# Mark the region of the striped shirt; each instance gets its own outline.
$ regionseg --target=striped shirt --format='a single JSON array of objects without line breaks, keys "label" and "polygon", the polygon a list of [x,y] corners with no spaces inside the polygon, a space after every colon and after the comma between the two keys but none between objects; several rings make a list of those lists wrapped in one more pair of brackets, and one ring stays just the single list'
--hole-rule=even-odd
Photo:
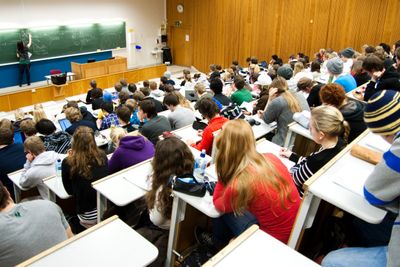
[{"label": "striped shirt", "polygon": [[294,153],[290,156],[290,160],[296,163],[290,170],[291,175],[294,182],[298,190],[301,197],[303,197],[304,192],[303,188],[303,184],[321,168],[328,162],[345,147],[345,142],[340,138],[335,147],[327,149],[321,149],[307,157],[300,157]]}]

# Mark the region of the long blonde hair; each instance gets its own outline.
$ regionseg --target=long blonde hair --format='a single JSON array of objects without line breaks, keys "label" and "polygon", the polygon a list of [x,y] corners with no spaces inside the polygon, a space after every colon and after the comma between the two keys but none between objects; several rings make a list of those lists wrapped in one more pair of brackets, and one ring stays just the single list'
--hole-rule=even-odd
[{"label": "long blonde hair", "polygon": [[272,82],[269,87],[270,88],[278,88],[278,94],[282,96],[287,102],[290,109],[293,113],[300,112],[302,111],[301,107],[298,101],[292,93],[288,91],[288,84],[286,80],[282,77],[278,76]]},{"label": "long blonde hair", "polygon": [[46,114],[42,108],[37,108],[39,109],[34,109],[33,112],[33,121],[36,123],[42,119],[48,119]]},{"label": "long blonde hair", "polygon": [[284,207],[285,200],[290,200],[291,188],[288,182],[275,170],[275,166],[270,162],[266,160],[264,156],[256,151],[255,141],[252,129],[246,121],[239,119],[237,120],[232,120],[224,124],[221,131],[216,138],[216,145],[217,149],[216,160],[216,168],[218,176],[218,181],[225,186],[233,184],[236,192],[235,198],[231,200],[233,209],[235,213],[242,213],[247,207],[254,196],[254,191],[258,188],[260,184],[266,189],[265,192],[277,191],[281,206]]}]

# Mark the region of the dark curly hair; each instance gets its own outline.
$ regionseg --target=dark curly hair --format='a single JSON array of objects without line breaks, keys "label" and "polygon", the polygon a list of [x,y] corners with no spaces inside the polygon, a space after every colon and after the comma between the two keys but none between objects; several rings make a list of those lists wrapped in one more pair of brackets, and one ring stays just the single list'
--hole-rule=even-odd
[{"label": "dark curly hair", "polygon": [[[171,175],[178,175],[176,176],[192,173],[194,166],[194,158],[192,153],[188,146],[181,140],[175,137],[170,137],[158,142],[156,146],[155,153],[152,163],[153,172],[152,177],[152,187],[146,196],[148,208],[151,209],[157,208],[164,218],[170,219],[172,208],[171,188],[168,186],[168,182]],[[161,188],[161,190],[158,195],[158,202],[156,206],[157,191]]]}]

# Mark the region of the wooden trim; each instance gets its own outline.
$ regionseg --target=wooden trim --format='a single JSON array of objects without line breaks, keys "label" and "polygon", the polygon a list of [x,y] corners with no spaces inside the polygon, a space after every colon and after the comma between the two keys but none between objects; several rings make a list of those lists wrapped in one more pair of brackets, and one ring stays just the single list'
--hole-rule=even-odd
[{"label": "wooden trim", "polygon": [[146,164],[151,161],[152,161],[153,157],[149,159],[148,159],[137,164],[121,170],[117,172],[107,176],[101,179],[97,180],[91,184],[92,186],[92,187],[99,183],[104,182],[104,181],[119,175],[131,170],[140,166]]},{"label": "wooden trim", "polygon": [[56,176],[57,175],[53,175],[42,179],[43,182],[48,180],[51,179],[55,178]]},{"label": "wooden trim", "polygon": [[258,225],[253,225],[250,227],[244,232],[236,238],[225,247],[218,253],[206,262],[202,267],[209,267],[214,266],[224,259],[224,258],[232,252],[245,241],[256,232],[260,229]]},{"label": "wooden trim", "polygon": [[56,245],[25,261],[17,265],[17,267],[21,267],[28,266],[37,261],[45,257],[75,241],[81,238],[86,236],[109,223],[110,223],[118,218],[117,214],[93,226],[77,235],[74,236]]},{"label": "wooden trim", "polygon": [[352,147],[365,137],[369,132],[368,128],[349,144],[333,158],[327,163],[317,172],[303,184],[303,187],[304,191],[308,191],[308,189],[314,181],[315,181],[343,156],[348,152],[350,151]]},{"label": "wooden trim", "polygon": [[17,174],[23,171],[25,169],[23,168],[18,170],[7,174],[8,176]]}]

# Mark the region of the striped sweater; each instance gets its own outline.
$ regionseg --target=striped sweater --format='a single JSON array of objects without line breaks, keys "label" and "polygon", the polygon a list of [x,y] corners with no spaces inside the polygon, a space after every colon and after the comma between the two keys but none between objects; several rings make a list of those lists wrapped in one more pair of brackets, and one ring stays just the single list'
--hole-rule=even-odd
[{"label": "striped sweater", "polygon": [[389,244],[389,253],[387,265],[388,267],[400,266],[400,258],[399,254],[400,242],[400,217],[399,213],[400,209],[400,132],[396,137],[389,151],[385,152],[383,156],[383,160],[377,165],[374,170],[367,179],[364,188],[364,194],[366,199],[373,205],[384,207],[390,211],[398,214],[393,226],[391,237]]},{"label": "striped sweater", "polygon": [[293,152],[289,159],[296,163],[290,170],[291,175],[294,182],[298,190],[301,197],[303,196],[304,192],[303,188],[303,184],[321,168],[328,162],[346,146],[345,142],[341,139],[339,139],[335,147],[328,149],[322,149],[317,152],[313,153],[307,157],[300,157]]}]

